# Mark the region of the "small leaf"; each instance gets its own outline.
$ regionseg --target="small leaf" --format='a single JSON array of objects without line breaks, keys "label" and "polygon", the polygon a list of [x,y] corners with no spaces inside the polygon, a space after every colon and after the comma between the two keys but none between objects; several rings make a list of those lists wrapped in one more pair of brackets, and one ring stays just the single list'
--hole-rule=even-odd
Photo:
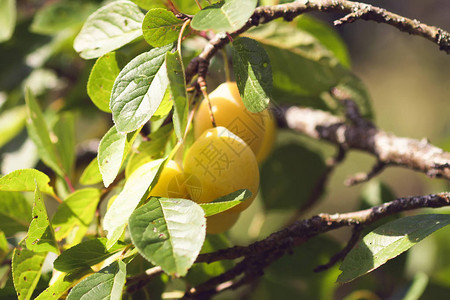
[{"label": "small leaf", "polygon": [[66,112],[66,113],[59,115],[59,119],[55,123],[52,129],[57,139],[56,145],[60,159],[61,159],[61,163],[66,174],[71,174],[75,158],[75,147],[76,149],[75,140],[75,119],[72,113]]},{"label": "small leaf", "polygon": [[74,44],[75,51],[79,52],[81,57],[85,59],[89,59],[96,58],[121,47],[127,44],[142,35],[141,26],[144,16],[137,5],[129,1],[115,1],[99,9],[89,16],[80,32],[75,39]]},{"label": "small leaf", "polygon": [[18,106],[5,111],[0,114],[0,148],[7,143],[13,138],[18,135],[25,125],[26,121],[27,114],[26,110],[26,106]]},{"label": "small leaf", "polygon": [[102,182],[102,176],[99,167],[99,165],[97,157],[95,157],[84,170],[79,180],[80,184],[85,185],[91,185],[96,184]]},{"label": "small leaf", "polygon": [[166,273],[176,276],[184,276],[187,272],[194,262],[200,251],[205,238],[206,230],[206,221],[203,211],[199,205],[189,200],[181,199],[151,198],[148,203],[134,211],[129,220],[129,229],[132,240],[141,255],[154,264],[160,266]]},{"label": "small leaf", "polygon": [[21,193],[17,192],[0,192],[0,229],[8,236],[12,236],[16,233],[21,231],[25,232],[28,230],[29,224],[31,220],[31,207],[25,197]]},{"label": "small leaf", "polygon": [[134,171],[127,180],[123,189],[106,213],[103,222],[103,226],[107,233],[108,242],[107,247],[108,249],[115,244],[122,234],[128,221],[129,217],[135,209],[143,197],[145,197],[148,193],[149,188],[164,163],[167,159],[158,159],[143,165]]},{"label": "small leaf", "polygon": [[233,64],[237,85],[244,104],[250,112],[259,112],[267,108],[270,100],[270,96],[272,88],[272,71],[269,58],[263,47],[262,47],[255,41],[251,39],[242,37],[233,42]]},{"label": "small leaf", "polygon": [[12,276],[18,299],[21,300],[30,299],[38,282],[41,275],[42,267],[45,259],[48,253],[36,253],[25,248],[25,243],[21,242],[13,251],[12,264]]},{"label": "small leaf", "polygon": [[98,159],[99,169],[102,175],[103,181],[106,188],[113,182],[120,170],[123,161],[125,156],[125,151],[127,139],[127,134],[119,133],[114,125],[104,136],[101,140],[99,145],[98,154]]},{"label": "small leaf", "polygon": [[429,214],[427,215],[419,215],[406,217],[384,224],[365,236],[346,256],[340,268],[342,272],[338,278],[337,282],[348,282],[377,268],[410,248],[432,233],[450,223],[450,215],[440,214]]},{"label": "small leaf", "polygon": [[67,293],[67,291],[79,282],[83,277],[92,272],[91,269],[82,269],[69,274],[60,273],[55,282],[45,290],[36,298],[33,300],[59,300],[63,295]]},{"label": "small leaf", "polygon": [[148,121],[158,108],[164,96],[168,83],[167,74],[164,62],[166,53],[172,49],[173,45],[169,45],[159,48],[155,48],[145,53],[139,55],[129,62],[122,70],[117,77],[113,87],[111,95],[110,108],[112,112],[114,121],[119,132],[130,132],[136,130]]},{"label": "small leaf", "polygon": [[81,269],[88,268],[101,262],[118,251],[122,250],[127,246],[121,242],[116,244],[108,250],[106,246],[107,239],[103,238],[99,238],[97,239],[89,240],[76,245],[61,253],[61,254],[54,262],[54,268],[63,272],[72,272],[77,269]]},{"label": "small leaf", "polygon": [[[6,237],[4,232],[2,231],[0,231],[0,261],[3,262],[5,258],[8,254],[10,251]],[[0,277],[1,279],[1,275]]]},{"label": "small leaf", "polygon": [[64,177],[64,172],[62,168],[61,162],[57,156],[56,148],[50,137],[50,132],[41,110],[36,100],[30,90],[27,88],[25,99],[27,106],[27,111],[28,115],[27,122],[27,128],[29,136],[33,141],[37,147],[39,155],[43,162],[55,171],[60,176]]},{"label": "small leaf", "polygon": [[179,141],[182,141],[186,130],[189,111],[189,106],[186,89],[185,78],[185,74],[182,59],[178,50],[174,53],[167,52],[165,60],[169,82],[169,87],[173,98],[174,104],[173,122],[175,131]]},{"label": "small leaf", "polygon": [[12,37],[16,23],[16,0],[2,0],[0,3],[0,43],[8,40]]},{"label": "small leaf", "polygon": [[36,188],[36,183],[41,192],[51,195],[51,196],[55,196],[53,188],[49,185],[50,179],[47,175],[37,170],[33,169],[23,169],[14,171],[0,178],[0,191],[7,191],[34,192]]},{"label": "small leaf", "polygon": [[171,12],[165,9],[161,8],[155,8],[149,10],[145,16],[142,26],[143,35],[145,39],[151,46],[156,47],[161,47],[176,41],[178,37],[181,28],[183,24],[183,20],[178,18]]},{"label": "small leaf", "polygon": [[72,231],[76,231],[77,240],[72,240],[71,243],[79,243],[86,232],[93,219],[101,194],[99,189],[92,188],[91,188],[77,190],[66,198],[63,203],[61,203],[53,217],[52,223],[55,233],[55,237],[57,241],[60,241],[68,236]]},{"label": "small leaf", "polygon": [[70,292],[66,300],[77,300],[81,299],[100,300],[107,299],[114,300],[118,300],[122,299],[122,291],[124,287],[126,279],[126,264],[120,260],[118,260],[94,274],[84,279],[75,286]]},{"label": "small leaf", "polygon": [[117,60],[117,56],[116,52],[110,52],[98,58],[91,71],[89,77],[87,85],[87,92],[93,103],[102,111],[110,113],[109,103],[114,82],[119,74],[120,70]]},{"label": "small leaf", "polygon": [[50,223],[40,190],[36,184],[35,196],[33,205],[32,216],[32,220],[30,224],[26,240],[26,247],[30,250],[36,252],[46,252],[50,251],[59,254],[59,250],[56,242],[53,229]]},{"label": "small leaf", "polygon": [[199,204],[205,212],[205,218],[219,213],[227,210],[243,202],[247,199],[251,197],[252,193],[246,189],[241,189],[219,198],[209,203],[203,203]]},{"label": "small leaf", "polygon": [[238,0],[225,0],[204,8],[194,16],[191,25],[195,30],[210,30],[232,32],[241,28],[248,20],[252,16],[257,4],[257,0],[248,0],[244,1]]}]

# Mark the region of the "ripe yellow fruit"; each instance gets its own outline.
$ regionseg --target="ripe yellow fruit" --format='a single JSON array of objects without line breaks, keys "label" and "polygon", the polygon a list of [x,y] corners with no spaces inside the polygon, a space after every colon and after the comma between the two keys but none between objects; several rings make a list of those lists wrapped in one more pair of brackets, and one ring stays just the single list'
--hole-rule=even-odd
[{"label": "ripe yellow fruit", "polygon": [[186,154],[184,162],[184,169],[187,188],[192,200],[198,203],[208,203],[218,198],[240,189],[248,189],[253,193],[251,198],[227,211],[228,213],[235,212],[240,212],[247,208],[256,196],[259,185],[259,173],[258,164],[255,155],[246,143],[239,137],[224,127],[217,127],[206,130],[192,145]]},{"label": "ripe yellow fruit", "polygon": [[241,213],[223,211],[225,212],[210,216],[205,219],[207,220],[206,227],[206,232],[209,234],[217,234],[222,233],[230,229],[237,221]]},{"label": "ripe yellow fruit", "polygon": [[179,166],[174,160],[169,160],[161,173],[157,183],[151,190],[149,194],[149,197],[153,196],[158,197],[178,198],[189,199],[189,195],[187,189],[185,185],[185,180],[183,172]]},{"label": "ripe yellow fruit", "polygon": [[[267,125],[272,117],[268,109],[258,113],[251,113],[245,107],[239,94],[237,86],[235,82],[225,82],[217,87],[214,91],[209,94],[212,110],[217,126],[223,126],[227,128],[232,132],[242,138],[250,147],[257,156],[260,151],[266,151],[261,149]],[[207,129],[212,128],[212,124],[210,116],[209,107],[205,98],[201,103],[194,119],[194,134],[196,139]]]}]

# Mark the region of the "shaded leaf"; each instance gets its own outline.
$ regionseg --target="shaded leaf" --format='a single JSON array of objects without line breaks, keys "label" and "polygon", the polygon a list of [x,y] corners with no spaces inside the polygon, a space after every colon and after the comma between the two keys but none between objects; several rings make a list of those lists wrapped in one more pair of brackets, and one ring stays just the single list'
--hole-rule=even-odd
[{"label": "shaded leaf", "polygon": [[95,157],[84,170],[79,179],[80,184],[87,185],[91,185],[96,184],[102,182],[102,176],[99,167],[98,159],[99,158]]},{"label": "shaded leaf", "polygon": [[72,243],[79,243],[86,232],[93,219],[101,194],[100,190],[93,188],[89,188],[85,189],[81,189],[76,191],[67,197],[59,206],[52,219],[52,223],[55,233],[55,237],[57,241],[61,241],[64,238],[68,237],[71,232],[75,231],[77,238],[70,241]]},{"label": "shaded leaf", "polygon": [[144,16],[137,5],[129,1],[114,1],[99,9],[89,16],[80,32],[75,39],[74,44],[75,51],[79,52],[81,57],[85,59],[89,59],[96,58],[121,47],[127,44],[142,35],[141,26]]},{"label": "shaded leaf", "polygon": [[53,188],[49,185],[50,179],[47,175],[37,170],[33,169],[23,169],[14,171],[0,178],[0,191],[7,191],[34,192],[36,188],[36,183],[41,192],[54,196],[55,194]]},{"label": "shaded leaf", "polygon": [[365,236],[346,256],[340,268],[342,272],[338,278],[338,282],[348,282],[377,268],[410,248],[435,231],[449,224],[450,222],[450,215],[436,214],[430,214],[426,215],[419,215],[406,217],[384,224]]},{"label": "shaded leaf", "polygon": [[67,112],[58,116],[59,117],[52,129],[57,139],[56,145],[59,156],[60,157],[62,166],[66,174],[71,174],[75,158],[75,119],[72,113]]},{"label": "shaded leaf", "polygon": [[164,62],[166,53],[172,49],[172,45],[168,45],[160,48],[155,48],[145,53],[139,55],[129,62],[122,70],[117,77],[112,90],[111,96],[110,107],[116,127],[119,132],[130,132],[137,129],[148,121],[158,108],[164,96],[168,83],[167,74]]},{"label": "shaded leaf", "polygon": [[206,230],[206,221],[203,211],[199,205],[192,201],[183,199],[178,199],[156,198],[152,197],[148,203],[134,211],[129,220],[129,229],[132,240],[141,255],[154,264],[160,266],[167,274],[178,276],[184,276],[192,265],[199,253],[205,238]]},{"label": "shaded leaf", "polygon": [[341,78],[336,87],[338,89],[347,94],[357,105],[360,111],[362,117],[369,119],[374,119],[374,112],[371,104],[372,102],[370,95],[365,85],[357,76],[352,74],[348,74],[347,76]]},{"label": "shaded leaf", "polygon": [[101,300],[105,299],[118,300],[122,299],[122,291],[125,284],[126,276],[126,264],[120,260],[118,260],[94,274],[80,281],[70,292],[66,300],[90,299],[95,300]]},{"label": "shaded leaf", "polygon": [[12,260],[12,275],[15,289],[16,289],[18,299],[21,300],[30,299],[38,282],[41,275],[42,267],[47,254],[43,252],[41,253],[36,253],[32,251],[25,248],[25,243],[21,242],[14,250]]},{"label": "shaded leaf", "polygon": [[20,132],[24,127],[26,122],[27,112],[25,106],[18,106],[11,109],[5,111],[0,114],[0,148],[7,143],[13,138],[20,133]]},{"label": "shaded leaf", "polygon": [[26,232],[28,228],[29,224],[31,220],[31,213],[32,209],[28,202],[22,194],[18,192],[0,192],[0,228],[7,236],[11,236],[20,231]]},{"label": "shaded leaf", "polygon": [[75,285],[86,275],[92,272],[90,269],[82,269],[69,274],[60,273],[55,282],[45,290],[36,298],[33,300],[57,300],[62,298],[60,297],[67,293],[67,291]]},{"label": "shaded leaf", "polygon": [[148,193],[149,188],[164,163],[167,159],[157,159],[159,160],[152,161],[141,166],[132,173],[126,182],[122,192],[120,193],[106,213],[103,222],[103,227],[107,232],[108,241],[107,246],[108,249],[115,244],[122,234],[128,221],[128,219],[143,197],[145,197]]},{"label": "shaded leaf", "polygon": [[60,176],[64,177],[64,172],[62,168],[61,162],[57,156],[57,151],[50,137],[50,132],[41,110],[36,100],[29,89],[27,89],[25,99],[27,106],[27,128],[29,136],[33,141],[37,147],[39,155],[43,162],[55,171]]},{"label": "shaded leaf", "polygon": [[220,213],[240,204],[252,196],[252,192],[246,189],[243,189],[236,191],[224,196],[217,199],[212,202],[199,204],[205,212],[205,217],[207,217]]},{"label": "shaded leaf", "polygon": [[186,86],[185,79],[185,73],[181,56],[178,50],[174,53],[167,52],[165,60],[169,82],[169,88],[171,92],[173,99],[174,104],[173,123],[175,131],[179,141],[182,141],[186,130],[188,118],[189,110],[189,104],[187,96]]},{"label": "shaded leaf", "polygon": [[101,110],[105,112],[111,112],[109,105],[111,94],[114,82],[120,72],[120,69],[117,60],[117,56],[116,52],[109,52],[98,58],[91,71],[89,77],[87,85],[87,92],[90,98],[95,105]]},{"label": "shaded leaf", "polygon": [[178,37],[181,28],[184,22],[183,20],[178,18],[171,12],[165,9],[161,8],[155,8],[149,10],[145,16],[143,21],[142,26],[143,35],[145,39],[151,46],[156,47],[161,47],[176,41]]},{"label": "shaded leaf", "polygon": [[16,23],[16,0],[2,0],[0,3],[0,43],[8,40],[12,37]]},{"label": "shaded leaf", "polygon": [[64,272],[72,272],[75,270],[88,268],[101,262],[118,251],[122,250],[127,246],[121,242],[116,244],[108,250],[106,246],[107,239],[103,238],[96,239],[85,241],[72,247],[61,253],[61,254],[54,262],[54,269]]},{"label": "shaded leaf", "polygon": [[239,29],[246,23],[253,13],[257,4],[257,0],[248,0],[244,1],[236,0],[225,0],[204,8],[194,16],[191,25],[195,30],[207,30],[211,29],[217,31],[225,31],[230,33]]},{"label": "shaded leaf", "polygon": [[30,250],[36,252],[53,252],[59,255],[59,250],[55,239],[54,232],[49,220],[45,206],[44,201],[43,203],[42,195],[38,187],[36,186],[35,194],[32,213],[32,220],[30,224],[26,240],[26,247]]},{"label": "shaded leaf", "polygon": [[254,40],[244,37],[238,39],[233,42],[233,66],[237,85],[244,104],[249,111],[255,113],[266,109],[269,103],[272,87],[272,70],[269,58],[263,47],[262,47]]}]

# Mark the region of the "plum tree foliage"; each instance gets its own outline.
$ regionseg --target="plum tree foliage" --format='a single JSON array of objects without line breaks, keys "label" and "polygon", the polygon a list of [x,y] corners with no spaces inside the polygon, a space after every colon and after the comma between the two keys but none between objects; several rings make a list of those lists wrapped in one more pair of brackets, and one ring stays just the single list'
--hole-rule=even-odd
[{"label": "plum tree foliage", "polygon": [[[322,214],[302,221],[305,212],[320,201],[329,177],[351,148],[375,154],[379,162],[364,179],[356,178],[353,182],[368,181],[388,165],[398,165],[450,180],[450,154],[425,142],[408,140],[408,147],[420,150],[390,156],[401,143],[372,150],[378,143],[370,96],[363,82],[352,72],[346,44],[329,25],[306,13],[310,11],[346,13],[339,24],[361,19],[387,23],[412,34],[424,36],[448,51],[449,38],[446,31],[401,17],[365,4],[346,1],[135,0],[31,1],[0,0],[0,144],[1,150],[0,210],[0,299],[207,299],[214,297],[253,299],[362,299],[358,295],[367,295],[367,299],[406,297],[417,299],[425,292],[436,297],[449,285],[448,259],[432,257],[448,264],[435,274],[405,275],[407,267],[403,253],[432,233],[437,240],[443,231],[434,232],[450,223],[449,214],[393,215],[410,209],[447,206],[450,202],[449,193],[398,199],[386,184],[372,179],[365,187],[359,201],[361,211],[334,215]],[[354,228],[349,242],[322,234],[343,226]],[[335,148],[313,139],[331,141]],[[442,249],[448,249],[448,242],[439,242]]]}]

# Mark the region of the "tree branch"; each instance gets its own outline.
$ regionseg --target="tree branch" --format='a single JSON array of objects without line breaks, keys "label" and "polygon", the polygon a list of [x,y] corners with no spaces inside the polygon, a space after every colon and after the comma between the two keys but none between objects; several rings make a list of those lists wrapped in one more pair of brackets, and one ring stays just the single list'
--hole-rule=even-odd
[{"label": "tree branch", "polygon": [[395,165],[409,168],[426,174],[431,177],[438,177],[450,179],[450,153],[432,145],[426,140],[418,140],[396,136],[373,127],[361,126],[353,124],[345,124],[344,120],[327,112],[307,108],[293,107],[289,107],[285,111],[282,117],[289,128],[314,138],[324,140],[341,146],[348,149],[355,149],[364,151],[372,154],[377,157],[380,165]]}]

